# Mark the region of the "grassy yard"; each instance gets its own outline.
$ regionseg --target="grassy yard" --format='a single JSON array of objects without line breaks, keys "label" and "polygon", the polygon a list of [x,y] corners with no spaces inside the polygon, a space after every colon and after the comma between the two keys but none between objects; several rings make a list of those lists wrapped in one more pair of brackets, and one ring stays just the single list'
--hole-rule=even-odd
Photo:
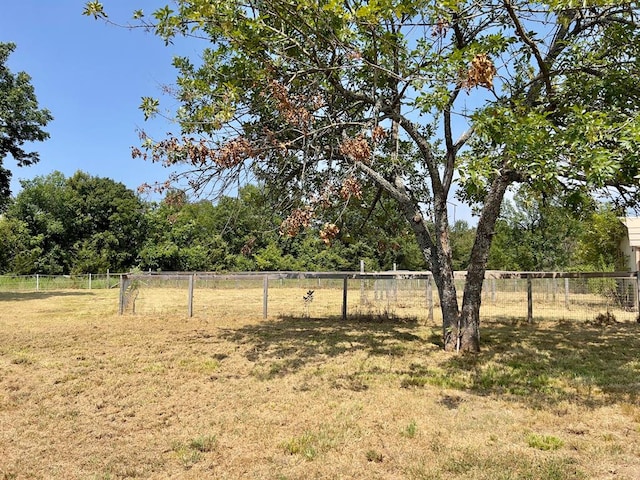
[{"label": "grassy yard", "polygon": [[124,478],[229,479],[629,479],[640,479],[640,324],[633,321],[601,325],[580,321],[546,321],[529,325],[507,319],[487,320],[483,326],[483,351],[477,356],[450,355],[440,351],[438,324],[386,316],[382,320],[358,314],[345,322],[336,317],[322,319],[276,316],[263,322],[259,308],[246,314],[231,314],[224,300],[193,318],[160,312],[118,316],[116,290],[0,293],[0,479],[120,479]]}]

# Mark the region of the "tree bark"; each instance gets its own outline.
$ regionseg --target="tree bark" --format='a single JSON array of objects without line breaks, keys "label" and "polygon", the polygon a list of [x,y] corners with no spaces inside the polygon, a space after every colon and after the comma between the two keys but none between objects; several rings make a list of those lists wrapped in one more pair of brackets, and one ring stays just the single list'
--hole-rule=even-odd
[{"label": "tree bark", "polygon": [[407,196],[400,202],[404,215],[412,226],[414,233],[432,274],[439,294],[441,311],[443,316],[442,335],[444,348],[449,351],[456,350],[457,333],[460,329],[460,313],[454,277],[451,248],[450,248],[448,219],[445,198],[435,202],[435,212],[434,219],[435,235],[432,239],[427,227],[427,223],[423,218],[417,203]]},{"label": "tree bark", "polygon": [[487,194],[477,228],[466,278],[461,312],[454,338],[450,338],[448,343],[445,343],[445,350],[451,350],[467,352],[478,352],[480,348],[480,311],[482,296],[482,289],[489,252],[493,237],[495,225],[499,215],[502,203],[507,187],[519,178],[516,173],[511,171],[500,173],[494,180]]}]

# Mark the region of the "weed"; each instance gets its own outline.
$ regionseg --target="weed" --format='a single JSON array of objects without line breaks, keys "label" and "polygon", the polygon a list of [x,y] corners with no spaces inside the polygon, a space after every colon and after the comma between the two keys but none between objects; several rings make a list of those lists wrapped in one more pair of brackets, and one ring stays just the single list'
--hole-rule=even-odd
[{"label": "weed", "polygon": [[460,455],[460,456],[451,458],[444,469],[449,473],[463,475],[475,468],[477,465],[477,459],[467,455]]},{"label": "weed", "polygon": [[380,463],[383,462],[383,454],[375,450],[371,449],[366,452],[366,457],[367,461],[372,462]]},{"label": "weed", "polygon": [[203,373],[213,373],[217,371],[220,367],[220,362],[214,359],[207,359],[203,360],[199,367],[199,370]]},{"label": "weed", "polygon": [[416,436],[417,432],[417,425],[415,420],[412,420],[404,429],[401,433],[403,437],[409,438],[413,438]]},{"label": "weed", "polygon": [[385,308],[384,310],[374,311],[370,310],[366,312],[358,311],[349,314],[349,319],[355,322],[362,323],[384,323],[407,324],[418,325],[418,318],[414,316],[405,317],[397,315],[396,313]]},{"label": "weed", "polygon": [[423,387],[429,384],[429,378],[422,376],[409,376],[402,379],[400,384],[402,388],[419,387]]},{"label": "weed", "polygon": [[[112,474],[108,472],[105,472],[105,473],[93,475],[92,480],[112,480],[113,478]],[[0,477],[1,478],[4,480],[6,480],[2,477]]]},{"label": "weed", "polygon": [[24,355],[20,355],[12,360],[11,362],[12,364],[21,365],[29,365],[33,364],[33,360]]},{"label": "weed", "polygon": [[621,412],[625,415],[631,418],[631,420],[637,423],[640,423],[640,407],[630,403],[622,403],[620,406]]},{"label": "weed", "polygon": [[187,469],[192,467],[201,460],[202,455],[200,451],[193,450],[186,448],[184,448],[177,451],[178,458],[183,466]]},{"label": "weed", "polygon": [[429,385],[436,387],[446,388],[463,389],[468,387],[464,372],[456,374],[457,373],[448,374],[438,369],[419,369],[402,378],[401,383],[401,388],[418,387],[422,387]]},{"label": "weed", "polygon": [[563,446],[564,442],[560,439],[556,437],[549,435],[539,435],[534,433],[530,433],[526,439],[529,446],[540,450],[547,451],[557,450]]},{"label": "weed", "polygon": [[252,374],[256,379],[263,381],[271,380],[286,373],[286,369],[285,365],[281,362],[274,362],[268,366],[257,366],[253,369]]},{"label": "weed", "polygon": [[186,443],[179,441],[174,441],[172,444],[172,449],[176,454],[178,459],[184,468],[188,469],[192,467],[202,459],[202,454],[213,450],[217,444],[217,440],[215,436],[209,435],[204,436],[198,436]]},{"label": "weed", "polygon": [[451,410],[457,409],[462,403],[464,401],[462,397],[455,395],[445,395],[437,402]]},{"label": "weed", "polygon": [[358,376],[355,374],[350,374],[348,375],[338,375],[333,382],[333,387],[337,389],[345,389],[354,391],[358,392],[365,391],[369,388],[367,384]]},{"label": "weed", "polygon": [[309,460],[313,460],[317,455],[317,450],[315,444],[317,440],[315,436],[309,433],[305,433],[302,435],[291,439],[282,443],[281,446],[285,452],[291,455],[300,455]]},{"label": "weed", "polygon": [[189,443],[190,448],[200,452],[211,452],[215,448],[217,444],[217,440],[216,436],[212,435],[207,435],[203,436],[199,436],[193,439]]},{"label": "weed", "polygon": [[436,454],[442,453],[445,449],[445,443],[442,439],[442,432],[437,431],[434,436],[430,438],[428,446],[431,451]]},{"label": "weed", "polygon": [[609,455],[620,455],[624,453],[624,449],[623,446],[618,443],[613,443],[605,445],[604,451]]},{"label": "weed", "polygon": [[178,366],[183,369],[194,372],[198,373],[209,374],[214,373],[218,370],[220,366],[220,362],[213,358],[198,359],[194,358],[183,358],[178,362]]}]

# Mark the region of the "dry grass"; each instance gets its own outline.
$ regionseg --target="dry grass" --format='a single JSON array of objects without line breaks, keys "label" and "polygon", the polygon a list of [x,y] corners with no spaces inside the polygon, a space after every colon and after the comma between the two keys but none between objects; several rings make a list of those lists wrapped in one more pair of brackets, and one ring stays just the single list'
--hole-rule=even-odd
[{"label": "dry grass", "polygon": [[[287,317],[261,321],[261,311],[241,315],[229,313],[230,297],[191,319],[158,311],[117,317],[117,291],[0,294],[0,478],[111,479],[129,478],[380,479],[640,479],[640,324],[629,322],[607,325],[548,321],[531,325],[503,320],[487,322],[483,330],[483,352],[476,356],[453,356],[440,351],[438,325],[391,318],[380,320],[364,315],[348,320]],[[299,291],[287,293],[299,303]],[[313,308],[323,308],[316,298]]]}]

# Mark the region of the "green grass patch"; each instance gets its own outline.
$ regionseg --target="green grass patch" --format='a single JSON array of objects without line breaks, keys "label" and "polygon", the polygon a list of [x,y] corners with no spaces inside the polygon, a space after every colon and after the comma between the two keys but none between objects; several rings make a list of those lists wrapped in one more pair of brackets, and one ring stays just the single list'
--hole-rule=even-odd
[{"label": "green grass patch", "polygon": [[541,435],[534,433],[529,433],[526,438],[527,444],[531,447],[540,450],[547,451],[551,451],[560,449],[564,444],[562,440],[554,436],[548,435]]}]

